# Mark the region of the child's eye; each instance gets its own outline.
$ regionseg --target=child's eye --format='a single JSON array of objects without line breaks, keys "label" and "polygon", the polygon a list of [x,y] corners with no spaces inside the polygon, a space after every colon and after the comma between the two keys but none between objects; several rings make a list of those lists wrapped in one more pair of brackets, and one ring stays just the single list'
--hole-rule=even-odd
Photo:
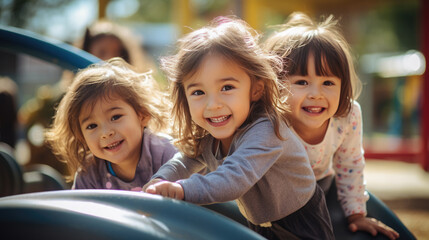
[{"label": "child's eye", "polygon": [[225,85],[224,88],[223,86],[221,90],[224,91],[228,91],[233,89],[235,88],[231,85]]},{"label": "child's eye", "polygon": [[205,94],[204,93],[204,92],[200,90],[195,90],[197,91],[194,91],[190,94],[192,95],[196,95],[197,96]]},{"label": "child's eye", "polygon": [[328,81],[324,81],[323,84],[323,85],[330,86],[334,85],[336,84],[332,81],[326,80]]},{"label": "child's eye", "polygon": [[97,124],[90,124],[85,128],[89,130],[94,129],[97,127]]},{"label": "child's eye", "polygon": [[122,115],[118,115],[120,114],[112,116],[111,120],[114,121],[119,119],[123,116]]},{"label": "child's eye", "polygon": [[297,80],[297,82],[296,80],[294,84],[299,85],[308,85],[308,82],[305,80]]}]

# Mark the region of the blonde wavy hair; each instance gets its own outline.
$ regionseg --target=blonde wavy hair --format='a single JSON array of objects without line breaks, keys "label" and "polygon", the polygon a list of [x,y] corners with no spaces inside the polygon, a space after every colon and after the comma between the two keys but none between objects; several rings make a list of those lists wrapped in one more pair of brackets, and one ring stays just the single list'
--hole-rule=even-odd
[{"label": "blonde wavy hair", "polygon": [[200,144],[201,139],[209,133],[192,121],[183,83],[196,72],[197,72],[204,57],[210,54],[218,54],[238,64],[250,77],[252,85],[257,81],[262,81],[264,85],[264,91],[261,98],[256,102],[252,103],[247,122],[251,122],[263,115],[268,117],[275,127],[275,134],[281,139],[279,127],[281,121],[287,122],[286,113],[289,109],[280,92],[275,69],[283,68],[281,58],[273,54],[269,54],[259,47],[258,43],[260,35],[245,22],[233,16],[215,18],[206,26],[192,32],[179,39],[177,45],[177,51],[174,55],[161,58],[161,66],[171,83],[170,88],[173,105],[174,123],[174,130],[177,134],[177,146],[186,156],[197,157],[202,151]]},{"label": "blonde wavy hair", "polygon": [[92,162],[94,158],[90,152],[82,134],[79,121],[79,115],[84,104],[94,105],[101,98],[110,98],[119,96],[126,102],[132,106],[138,115],[150,117],[147,127],[154,131],[169,133],[171,126],[168,115],[171,105],[166,97],[166,94],[160,90],[157,83],[152,77],[150,73],[138,73],[132,69],[132,67],[121,58],[113,58],[105,62],[92,65],[78,72],[72,84],[59,104],[54,119],[52,127],[46,133],[47,142],[52,148],[54,153],[58,155],[59,159],[67,164],[70,175],[67,180],[73,180],[75,172],[82,167],[83,171]]},{"label": "blonde wavy hair", "polygon": [[354,65],[354,60],[350,46],[344,37],[339,27],[338,21],[331,15],[320,22],[313,21],[310,17],[303,13],[299,12],[295,12],[290,15],[285,24],[274,26],[276,30],[264,43],[264,48],[269,51],[283,58],[284,66],[283,71],[278,72],[279,79],[284,80],[289,76],[297,74],[307,76],[307,62],[309,54],[314,54],[316,70],[317,75],[326,76],[332,74],[341,79],[341,84],[340,103],[335,116],[339,117],[345,116],[350,112],[353,100],[355,100],[359,97],[361,90],[361,82],[356,73]]}]

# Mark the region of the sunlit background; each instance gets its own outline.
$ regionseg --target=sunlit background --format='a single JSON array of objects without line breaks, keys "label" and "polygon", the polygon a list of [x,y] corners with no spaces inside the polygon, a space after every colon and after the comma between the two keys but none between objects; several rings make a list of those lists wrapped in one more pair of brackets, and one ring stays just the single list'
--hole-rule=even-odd
[{"label": "sunlit background", "polygon": [[[100,20],[106,19],[129,29],[137,38],[141,48],[156,67],[159,57],[170,53],[177,38],[193,29],[201,27],[215,16],[224,15],[235,15],[244,19],[253,27],[262,33],[270,33],[270,25],[281,24],[293,10],[305,12],[315,19],[332,14],[340,20],[341,27],[355,54],[358,73],[364,85],[359,101],[362,105],[364,125],[364,144],[367,158],[384,158],[416,164],[427,171],[429,170],[429,154],[423,154],[426,159],[422,159],[422,152],[429,147],[422,147],[422,124],[422,114],[429,109],[422,109],[423,91],[427,57],[422,49],[428,48],[428,42],[423,42],[423,34],[428,31],[429,25],[424,20],[423,13],[429,14],[427,6],[423,8],[423,0],[303,0],[297,1],[287,0],[117,0],[0,0],[0,25],[11,26],[29,30],[47,37],[74,44],[83,38],[86,28]],[[18,108],[33,101],[35,108],[49,93],[43,85],[55,85],[62,78],[63,70],[55,65],[41,61],[25,55],[0,51],[0,76],[7,76],[16,82],[19,90]],[[34,145],[43,145],[43,125],[37,125],[32,130],[20,125],[19,139],[32,141]],[[29,154],[22,149],[20,160],[24,165]],[[164,81],[161,73],[158,81]]]},{"label": "sunlit background", "polygon": [[[341,20],[342,29],[353,48],[360,76],[364,84],[364,90],[360,100],[364,113],[364,128],[368,152],[381,150],[386,152],[385,135],[389,135],[388,141],[399,147],[417,151],[420,128],[419,106],[422,75],[425,69],[425,59],[421,52],[421,15],[419,0],[404,1],[382,0],[351,1],[331,0],[327,1],[307,0],[296,1],[220,0],[75,0],[35,0],[31,1],[17,0],[1,0],[0,5],[0,24],[27,29],[46,36],[72,44],[82,38],[86,28],[100,19],[107,19],[131,29],[140,39],[140,44],[156,62],[159,56],[167,54],[178,37],[194,28],[198,28],[217,15],[236,15],[243,18],[261,32],[270,32],[268,26],[282,23],[292,11],[302,11],[317,19],[332,13]],[[9,76],[19,84],[19,106],[34,97],[39,86],[45,84],[53,84],[59,80],[62,70],[52,66],[48,66],[26,56],[13,56],[1,54],[0,74]]]}]

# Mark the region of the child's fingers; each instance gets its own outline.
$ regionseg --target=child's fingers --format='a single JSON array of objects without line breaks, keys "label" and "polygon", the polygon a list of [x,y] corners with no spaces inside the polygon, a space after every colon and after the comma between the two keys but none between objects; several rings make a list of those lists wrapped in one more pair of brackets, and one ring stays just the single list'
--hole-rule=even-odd
[{"label": "child's fingers", "polygon": [[364,231],[369,233],[373,236],[376,236],[378,232],[374,223],[372,219],[363,217],[364,218],[360,218],[353,222],[349,224],[349,229],[353,232],[360,231]]},{"label": "child's fingers", "polygon": [[168,194],[169,192],[168,197],[175,199],[176,197],[176,191],[172,188],[170,188]]},{"label": "child's fingers", "polygon": [[152,194],[156,194],[156,187],[154,185],[150,185],[146,188],[145,192],[148,193]]},{"label": "child's fingers", "polygon": [[169,197],[169,195],[168,186],[169,182],[162,182],[155,184],[156,188],[157,195],[158,194],[164,197]]},{"label": "child's fingers", "polygon": [[388,238],[393,240],[399,238],[399,234],[394,230],[380,221],[373,218],[364,218],[363,221],[359,221],[352,223],[349,224],[349,229],[353,232],[360,230],[361,231],[365,231],[369,233],[373,236],[376,236],[378,233],[383,234],[388,237]]},{"label": "child's fingers", "polygon": [[162,196],[176,199],[183,200],[184,196],[183,190],[180,184],[166,181],[162,181],[148,186],[147,187],[145,191],[147,193],[153,194],[157,194]]},{"label": "child's fingers", "polygon": [[388,238],[393,240],[399,238],[399,233],[397,232],[393,229],[381,222],[376,220],[376,226],[375,228],[381,233],[387,236]]},{"label": "child's fingers", "polygon": [[373,236],[376,236],[378,232],[377,231],[375,227],[371,225],[366,224],[352,223],[350,225],[349,223],[349,228],[352,232],[361,231],[365,231],[369,233]]},{"label": "child's fingers", "polygon": [[150,186],[155,184],[161,181],[163,181],[163,180],[159,178],[154,178],[156,179],[153,179],[147,183],[142,187],[142,191],[145,192],[146,192],[146,189]]},{"label": "child's fingers", "polygon": [[180,185],[176,183],[172,183],[168,185],[168,197],[175,199],[181,199],[179,195],[181,194],[179,194],[180,188],[179,190]]},{"label": "child's fingers", "polygon": [[395,231],[390,231],[386,229],[379,229],[379,232],[387,236],[389,239],[394,240],[398,238],[399,238],[399,233],[398,233]]},{"label": "child's fingers", "polygon": [[156,194],[166,197],[174,198],[174,188],[172,188],[172,183],[167,181],[161,181],[149,186],[147,190],[148,193]]},{"label": "child's fingers", "polygon": [[358,229],[357,225],[353,223],[349,224],[349,230],[352,232],[356,232]]}]

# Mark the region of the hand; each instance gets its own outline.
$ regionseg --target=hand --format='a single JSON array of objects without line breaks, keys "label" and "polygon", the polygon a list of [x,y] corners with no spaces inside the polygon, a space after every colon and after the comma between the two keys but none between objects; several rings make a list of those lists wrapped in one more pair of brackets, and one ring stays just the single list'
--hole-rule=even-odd
[{"label": "hand", "polygon": [[157,183],[161,181],[162,181],[164,180],[160,178],[156,178],[151,180],[143,186],[141,191],[144,192],[146,192],[146,190],[148,187],[149,186]]},{"label": "hand", "polygon": [[166,197],[175,198],[173,199],[183,200],[184,198],[184,191],[182,187],[179,183],[175,182],[163,181],[161,180],[156,183],[149,185],[145,188],[145,192],[148,193],[153,194],[157,194]]},{"label": "hand", "polygon": [[380,221],[374,218],[371,218],[365,217],[361,214],[353,214],[348,217],[349,227],[350,231],[355,232],[359,230],[369,232],[372,236],[376,236],[379,232],[385,235],[390,239],[393,240],[399,238],[399,233],[398,233],[394,230]]}]

